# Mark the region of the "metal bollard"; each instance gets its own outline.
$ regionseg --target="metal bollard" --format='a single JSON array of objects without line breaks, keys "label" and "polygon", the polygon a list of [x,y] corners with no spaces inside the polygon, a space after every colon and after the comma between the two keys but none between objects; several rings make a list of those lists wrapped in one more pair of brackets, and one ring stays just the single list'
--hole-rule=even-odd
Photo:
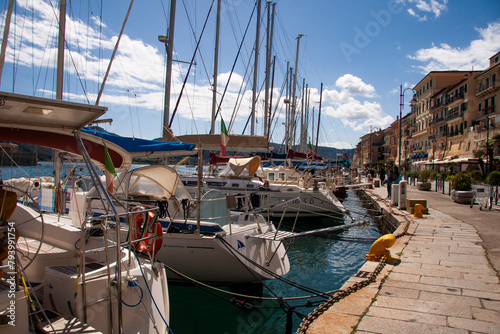
[{"label": "metal bollard", "polygon": [[407,181],[403,180],[399,182],[399,196],[398,201],[399,203],[398,208],[402,210],[406,209],[406,205],[407,187]]}]

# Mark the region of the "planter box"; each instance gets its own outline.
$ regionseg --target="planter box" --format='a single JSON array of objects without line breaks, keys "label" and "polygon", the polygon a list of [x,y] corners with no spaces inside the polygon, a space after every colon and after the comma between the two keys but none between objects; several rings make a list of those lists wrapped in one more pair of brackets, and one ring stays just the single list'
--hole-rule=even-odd
[{"label": "planter box", "polygon": [[431,183],[429,182],[417,182],[417,189],[419,190],[426,191],[430,191],[431,189]]},{"label": "planter box", "polygon": [[474,196],[474,192],[472,191],[461,191],[453,190],[451,193],[452,200],[460,204],[466,204],[470,205]]}]

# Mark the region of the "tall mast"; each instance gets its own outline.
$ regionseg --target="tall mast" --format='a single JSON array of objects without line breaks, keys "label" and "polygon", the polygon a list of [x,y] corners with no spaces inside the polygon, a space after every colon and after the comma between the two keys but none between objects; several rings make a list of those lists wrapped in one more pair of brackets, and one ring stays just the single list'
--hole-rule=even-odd
[{"label": "tall mast", "polygon": [[305,100],[306,89],[305,78],[303,78],[302,89],[302,94],[301,92],[302,97],[301,100],[301,111],[300,120],[301,118],[300,125],[300,133],[299,142],[300,152],[304,152],[305,148],[304,143],[307,139],[304,139],[304,135],[305,119],[304,115],[306,99]]},{"label": "tall mast", "polygon": [[1,80],[4,62],[5,60],[5,56],[8,38],[9,33],[10,29],[10,23],[13,9],[14,1],[15,0],[9,0],[9,4],[6,16],[5,23],[3,38],[1,47],[0,56],[0,82],[1,84]]},{"label": "tall mast", "polygon": [[254,74],[253,87],[252,99],[251,122],[251,135],[255,135],[255,117],[256,95],[257,84],[258,64],[259,43],[260,25],[261,4],[261,0],[258,0],[257,15],[256,35],[255,48]]},{"label": "tall mast", "polygon": [[[63,86],[64,64],[64,49],[65,33],[66,11],[66,0],[60,0],[59,17],[59,23],[58,46],[58,52],[56,82],[56,100],[62,100],[63,96]],[[62,157],[60,151],[54,150],[54,166],[55,164],[54,181],[55,186],[59,191],[61,184],[61,162]]]},{"label": "tall mast", "polygon": [[[268,3],[267,10],[267,37],[266,68],[265,72],[266,76],[265,83],[265,96],[264,119],[264,135],[268,137],[269,133],[268,118],[270,119],[271,110],[269,106],[270,104],[269,98],[270,74],[271,61],[272,49],[273,33],[274,23],[275,3]],[[272,7],[272,17],[270,13],[271,5]]]},{"label": "tall mast", "polygon": [[65,33],[66,11],[66,0],[60,0],[59,25],[58,48],[57,74],[56,95],[56,99],[62,100],[63,88],[64,61],[64,49]]},{"label": "tall mast", "polygon": [[220,23],[221,0],[218,0],[217,5],[216,33],[215,47],[214,64],[213,87],[212,109],[211,128],[210,134],[215,133],[215,122],[216,108],[217,86],[218,64],[218,55],[219,45]]},{"label": "tall mast", "polygon": [[295,69],[293,80],[293,89],[292,98],[291,119],[291,145],[292,147],[294,142],[295,136],[295,120],[296,98],[296,88],[297,74],[298,62],[299,50],[300,38],[305,35],[299,34],[297,38],[297,48],[296,52]]},{"label": "tall mast", "polygon": [[290,105],[289,90],[290,74],[289,61],[287,61],[286,72],[286,82],[285,97],[286,95],[285,102],[285,154],[288,154],[290,133],[290,110],[289,112]]},{"label": "tall mast", "polygon": [[169,113],[170,105],[171,83],[172,61],[173,48],[174,34],[175,22],[176,0],[171,0],[170,10],[170,14],[169,27],[165,43],[167,60],[166,69],[165,93],[164,102],[164,106],[163,129],[162,136],[163,140],[167,139],[171,136],[169,131],[167,130],[169,127],[169,120],[170,116]]},{"label": "tall mast", "polygon": [[316,134],[316,148],[315,153],[318,154],[318,144],[320,125],[321,109],[322,101],[322,97],[323,83],[321,83],[320,94],[319,110],[318,115],[317,136]]},{"label": "tall mast", "polygon": [[311,100],[311,91],[309,88],[309,84],[307,84],[306,87],[306,106],[304,116],[305,119],[304,120],[305,127],[304,134],[304,145],[307,149],[308,144],[307,139],[307,137],[309,133],[309,104]]},{"label": "tall mast", "polygon": [[269,103],[268,120],[267,127],[266,132],[267,130],[267,137],[271,136],[270,135],[270,130],[272,119],[272,100],[274,83],[275,65],[275,60],[276,56],[273,57],[272,68],[272,74],[271,85]]}]

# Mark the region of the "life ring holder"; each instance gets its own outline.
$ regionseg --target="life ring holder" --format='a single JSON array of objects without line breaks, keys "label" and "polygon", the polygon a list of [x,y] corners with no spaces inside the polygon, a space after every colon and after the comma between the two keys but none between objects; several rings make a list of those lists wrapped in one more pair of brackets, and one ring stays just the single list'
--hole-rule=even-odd
[{"label": "life ring holder", "polygon": [[132,239],[131,241],[133,246],[138,252],[150,255],[155,256],[161,247],[163,240],[163,230],[161,224],[158,220],[158,216],[154,214],[150,207],[138,206],[132,211],[139,211],[133,218],[133,230],[131,234]]},{"label": "life ring holder", "polygon": [[[26,259],[27,263],[23,265],[23,270],[25,270],[32,264],[36,257],[39,253],[43,243],[44,237],[44,227],[45,227],[43,215],[37,203],[29,193],[17,187],[5,184],[2,184],[2,189],[15,192],[18,194],[17,199],[21,198],[24,205],[29,207],[38,214],[29,220],[38,220],[40,224],[39,240],[37,238],[38,245],[35,251],[31,254],[21,254],[22,258]],[[24,237],[21,233],[17,236],[18,232],[16,228],[16,252],[19,252],[17,244],[24,243]]]}]

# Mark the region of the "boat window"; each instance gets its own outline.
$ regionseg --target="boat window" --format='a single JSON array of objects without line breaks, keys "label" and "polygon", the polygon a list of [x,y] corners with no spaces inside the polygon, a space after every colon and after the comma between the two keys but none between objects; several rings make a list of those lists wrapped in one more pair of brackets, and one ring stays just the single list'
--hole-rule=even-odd
[{"label": "boat window", "polygon": [[286,180],[285,179],[285,173],[280,172],[279,174],[278,172],[278,179],[282,181]]},{"label": "boat window", "polygon": [[207,185],[210,186],[214,186],[221,187],[223,186],[223,182],[217,181],[207,181]]},{"label": "boat window", "polygon": [[254,185],[252,184],[247,184],[247,186],[245,187],[250,188],[254,188]]},{"label": "boat window", "polygon": [[234,188],[239,188],[239,184],[237,183],[232,183],[231,187],[232,186]]},{"label": "boat window", "polygon": [[273,173],[268,173],[268,180],[273,181],[275,180],[275,174]]},{"label": "boat window", "polygon": [[174,196],[175,198],[180,201],[180,200],[187,199],[191,200],[192,198],[188,191],[185,187],[183,183],[180,181],[179,180]]},{"label": "boat window", "polygon": [[[141,178],[136,182],[131,182],[132,187],[129,190],[129,195],[135,196],[140,195],[154,196],[155,195],[163,195],[164,191],[162,187],[152,180],[145,178]],[[133,177],[132,177],[131,181],[135,181]]]},{"label": "boat window", "polygon": [[197,186],[197,181],[184,181],[183,183],[187,186]]}]

